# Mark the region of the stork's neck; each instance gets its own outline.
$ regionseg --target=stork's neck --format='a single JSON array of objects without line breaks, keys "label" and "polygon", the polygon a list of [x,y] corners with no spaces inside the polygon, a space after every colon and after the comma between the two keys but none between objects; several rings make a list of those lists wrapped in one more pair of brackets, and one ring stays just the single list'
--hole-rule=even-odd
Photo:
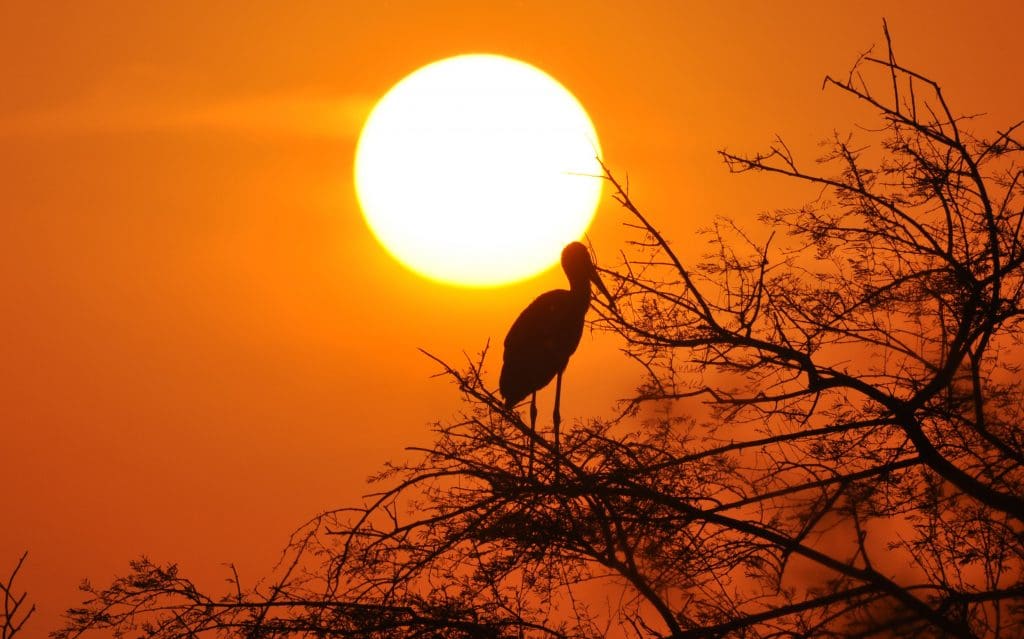
[{"label": "stork's neck", "polygon": [[586,273],[568,273],[571,294],[583,303],[588,304],[591,297],[591,292],[590,279]]}]

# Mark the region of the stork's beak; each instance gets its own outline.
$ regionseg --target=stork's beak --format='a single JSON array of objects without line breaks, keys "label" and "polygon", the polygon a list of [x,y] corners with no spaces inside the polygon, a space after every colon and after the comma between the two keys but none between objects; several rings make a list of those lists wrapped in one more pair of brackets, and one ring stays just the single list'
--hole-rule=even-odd
[{"label": "stork's beak", "polygon": [[591,272],[590,279],[600,290],[608,301],[608,305],[613,311],[616,310],[615,301],[599,276],[596,267],[593,267]]}]

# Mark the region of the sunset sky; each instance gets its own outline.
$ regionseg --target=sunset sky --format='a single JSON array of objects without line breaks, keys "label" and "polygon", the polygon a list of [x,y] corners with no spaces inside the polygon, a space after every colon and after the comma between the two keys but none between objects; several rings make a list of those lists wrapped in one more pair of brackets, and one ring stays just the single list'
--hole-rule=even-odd
[{"label": "sunset sky", "polygon": [[[142,553],[216,584],[230,560],[248,581],[269,570],[292,530],[320,510],[352,503],[371,490],[365,479],[411,445],[429,443],[431,424],[460,410],[458,395],[418,347],[456,363],[491,344],[488,370],[496,387],[501,340],[516,314],[540,292],[565,285],[560,269],[503,289],[470,289],[439,285],[407,271],[375,242],[358,209],[352,179],[356,139],[372,106],[392,85],[424,64],[462,53],[497,53],[520,59],[549,72],[578,98],[594,122],[608,167],[629,179],[634,199],[677,245],[700,251],[691,235],[718,214],[752,223],[761,210],[800,204],[814,194],[765,177],[730,176],[715,150],[757,151],[779,134],[808,162],[818,155],[816,142],[867,117],[861,106],[821,86],[825,74],[845,75],[859,53],[883,42],[881,19],[887,17],[899,61],[938,80],[958,112],[987,114],[975,124],[984,133],[1024,117],[1020,31],[1024,11],[1007,2],[473,2],[0,2],[0,363],[0,487],[0,576],[28,549],[22,584],[40,609],[27,635],[41,637],[78,598],[75,586],[86,576],[102,584]],[[607,413],[641,378],[611,336],[586,334],[566,374],[562,410],[565,420]],[[623,249],[622,213],[606,194],[589,235],[600,259]],[[540,396],[542,416],[551,404],[549,391]]]}]

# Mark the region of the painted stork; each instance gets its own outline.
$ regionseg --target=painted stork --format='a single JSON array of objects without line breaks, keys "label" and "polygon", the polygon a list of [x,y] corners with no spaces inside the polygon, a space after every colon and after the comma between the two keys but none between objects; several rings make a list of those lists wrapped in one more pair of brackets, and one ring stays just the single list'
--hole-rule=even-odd
[{"label": "painted stork", "polygon": [[536,426],[536,393],[556,378],[556,386],[553,415],[556,464],[559,451],[560,415],[559,411],[562,377],[570,357],[577,348],[583,332],[585,316],[590,305],[591,295],[590,282],[596,284],[614,309],[614,301],[599,277],[586,246],[578,242],[572,242],[562,250],[561,264],[570,284],[570,290],[559,289],[546,292],[535,299],[515,320],[504,341],[504,354],[499,386],[507,408],[511,409],[527,397],[531,396],[530,411],[531,437],[529,447],[529,468],[532,475]]}]

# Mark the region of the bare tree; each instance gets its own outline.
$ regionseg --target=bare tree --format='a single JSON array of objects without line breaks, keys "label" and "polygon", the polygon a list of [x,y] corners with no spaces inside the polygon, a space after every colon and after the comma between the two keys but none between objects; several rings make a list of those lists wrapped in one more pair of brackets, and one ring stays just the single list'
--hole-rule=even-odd
[{"label": "bare tree", "polygon": [[[721,154],[733,172],[765,172],[819,186],[821,196],[802,208],[765,214],[760,232],[720,218],[707,231],[709,252],[697,257],[676,251],[610,172],[606,175],[635,232],[618,265],[603,274],[616,283],[616,310],[604,306],[595,327],[620,336],[626,353],[646,370],[645,380],[618,417],[577,422],[558,448],[503,405],[485,381],[486,352],[458,368],[436,360],[465,397],[461,418],[438,425],[436,442],[376,478],[385,489],[356,508],[326,512],[296,531],[277,573],[264,583],[244,587],[235,574],[231,594],[208,597],[171,567],[142,560],[108,588],[84,587],[90,598],[55,636],[62,639],[104,628],[162,638],[213,635],[256,637],[871,637],[1018,637],[1024,634],[1024,435],[1020,427],[1024,169],[1016,125],[985,138],[970,135],[937,83],[897,63],[887,32],[884,55],[863,54],[847,78],[826,78],[826,84],[870,105],[878,120],[855,137],[837,135],[820,161],[806,169],[781,140],[761,155]],[[526,470],[531,437],[538,451],[536,473]]]},{"label": "bare tree", "polygon": [[15,587],[15,581],[27,557],[27,551],[21,556],[5,582],[0,581],[0,595],[3,601],[3,608],[0,612],[0,639],[14,639],[34,613],[36,608],[34,604],[30,604],[27,609],[22,609],[26,602],[27,593],[23,592],[18,594]]}]

